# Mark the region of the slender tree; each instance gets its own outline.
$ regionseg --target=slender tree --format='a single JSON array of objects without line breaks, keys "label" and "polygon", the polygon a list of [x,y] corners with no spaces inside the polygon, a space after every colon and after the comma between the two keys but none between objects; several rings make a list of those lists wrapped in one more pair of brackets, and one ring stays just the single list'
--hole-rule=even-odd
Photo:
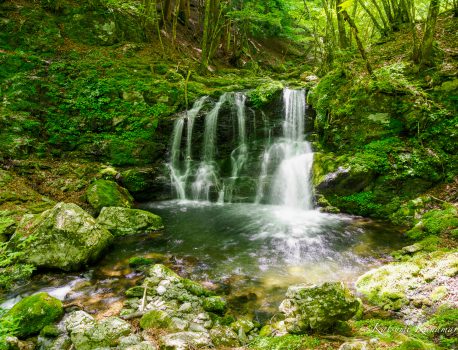
[{"label": "slender tree", "polygon": [[358,49],[366,65],[366,68],[368,72],[372,78],[375,78],[372,67],[368,59],[367,54],[361,41],[358,34],[358,30],[356,25],[352,18],[349,16],[346,10],[342,10],[341,12],[345,20],[349,25],[353,32]]},{"label": "slender tree", "polygon": [[440,0],[431,0],[430,3],[423,37],[421,47],[421,58],[420,65],[431,65],[433,60],[433,47],[436,24],[440,9]]}]

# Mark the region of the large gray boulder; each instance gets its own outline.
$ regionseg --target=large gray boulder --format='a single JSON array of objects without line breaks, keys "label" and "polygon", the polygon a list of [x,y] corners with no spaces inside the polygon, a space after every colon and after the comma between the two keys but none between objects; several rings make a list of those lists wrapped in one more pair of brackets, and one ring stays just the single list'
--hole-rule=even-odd
[{"label": "large gray boulder", "polygon": [[156,231],[164,228],[161,217],[147,211],[135,209],[131,209],[120,207],[104,207],[97,219],[98,224],[106,228],[115,236],[121,236]]},{"label": "large gray boulder", "polygon": [[100,254],[111,242],[113,237],[109,231],[97,224],[95,219],[80,207],[74,204],[60,202],[51,209],[37,215],[25,215],[18,226],[9,243],[9,247],[14,250],[23,252],[22,257],[23,262],[46,268],[55,268],[67,271],[76,270],[82,266],[97,259]]},{"label": "large gray boulder", "polygon": [[313,285],[297,285],[289,287],[286,295],[287,299],[283,300],[280,306],[280,310],[285,316],[285,325],[288,332],[298,334],[304,333],[311,330],[320,331],[324,331],[331,328],[340,321],[346,321],[353,317],[359,309],[360,303],[342,283],[336,282],[328,282],[319,286]]}]

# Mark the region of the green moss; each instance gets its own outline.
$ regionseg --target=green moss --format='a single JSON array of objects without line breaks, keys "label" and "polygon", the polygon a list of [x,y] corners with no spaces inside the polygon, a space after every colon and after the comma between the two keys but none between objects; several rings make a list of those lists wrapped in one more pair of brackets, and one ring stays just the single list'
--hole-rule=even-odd
[{"label": "green moss", "polygon": [[405,341],[400,345],[392,349],[397,350],[430,350],[435,348],[435,346],[429,343],[416,339],[409,339]]},{"label": "green moss", "polygon": [[127,297],[132,298],[139,297],[143,297],[145,290],[145,288],[141,286],[136,286],[129,288],[125,293]]},{"label": "green moss", "polygon": [[113,181],[105,180],[97,180],[89,186],[86,193],[89,204],[98,212],[104,207],[124,207],[131,208],[133,204],[133,199],[127,190],[121,187]]},{"label": "green moss", "polygon": [[458,346],[457,330],[458,318],[458,309],[454,308],[451,308],[445,305],[438,310],[438,312],[423,326],[427,327],[431,327],[439,331],[433,332],[428,333],[430,338],[438,341],[443,348],[452,349]]},{"label": "green moss", "polygon": [[135,169],[130,169],[125,171],[121,173],[122,179],[122,184],[131,192],[139,192],[145,190],[148,185],[148,174],[144,172],[141,172]]},{"label": "green moss", "polygon": [[181,283],[183,284],[185,289],[192,294],[198,297],[202,297],[204,296],[209,297],[214,295],[214,293],[204,288],[203,286],[196,282],[192,281],[188,279],[182,279]]},{"label": "green moss", "polygon": [[60,332],[59,328],[55,325],[46,325],[40,332],[40,336],[50,338],[54,338],[60,335],[61,332]]},{"label": "green moss", "polygon": [[442,235],[453,232],[458,226],[458,210],[453,206],[450,205],[441,210],[438,209],[427,212],[415,226],[415,227],[410,230],[406,233],[409,238],[416,239],[420,239],[430,235]]},{"label": "green moss", "polygon": [[331,195],[327,197],[331,204],[349,213],[363,216],[382,217],[384,216],[384,206],[376,201],[376,195],[371,191],[365,191],[346,196],[339,197]]},{"label": "green moss", "polygon": [[155,262],[154,259],[147,258],[143,257],[133,257],[129,259],[129,265],[133,267],[145,266],[153,264]]},{"label": "green moss", "polygon": [[261,107],[271,101],[275,94],[279,92],[284,88],[283,84],[277,81],[270,81],[263,84],[259,85],[256,89],[249,91],[248,96],[252,105],[257,108]]},{"label": "green moss", "polygon": [[202,305],[205,311],[212,312],[218,314],[223,314],[227,308],[227,304],[225,300],[223,298],[216,296],[212,296],[214,297],[208,297],[204,299],[203,298]]},{"label": "green moss", "polygon": [[63,314],[63,305],[61,301],[50,296],[46,293],[39,293],[28,297],[24,298],[3,316],[4,319],[14,320],[18,320],[18,329],[13,333],[19,337],[26,337],[37,334],[46,326],[51,324],[59,319]]},{"label": "green moss", "polygon": [[140,326],[142,329],[161,328],[167,328],[171,326],[172,322],[172,321],[169,315],[163,311],[157,310],[152,310],[143,315],[140,321]]},{"label": "green moss", "polygon": [[259,336],[254,339],[249,345],[249,349],[262,350],[290,350],[313,349],[318,348],[322,345],[322,341],[316,338],[308,336],[288,335],[277,337],[265,337]]}]

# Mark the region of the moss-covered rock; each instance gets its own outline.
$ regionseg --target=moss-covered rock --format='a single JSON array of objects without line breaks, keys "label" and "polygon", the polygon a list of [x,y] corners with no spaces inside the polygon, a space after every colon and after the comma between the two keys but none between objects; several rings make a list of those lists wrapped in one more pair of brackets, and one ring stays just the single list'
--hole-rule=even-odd
[{"label": "moss-covered rock", "polygon": [[334,172],[326,174],[321,182],[316,187],[321,194],[330,195],[344,196],[359,192],[369,185],[374,175],[366,169],[349,167],[347,168],[340,167]]},{"label": "moss-covered rock", "polygon": [[161,328],[168,328],[172,325],[172,320],[170,316],[165,312],[160,310],[152,310],[143,315],[140,321],[140,325],[142,329]]},{"label": "moss-covered rock", "polygon": [[430,235],[440,235],[449,233],[456,237],[458,234],[455,233],[458,227],[458,209],[452,205],[448,205],[443,209],[432,210],[423,215],[414,227],[406,233],[411,239],[420,239]]},{"label": "moss-covered rock", "polygon": [[46,293],[39,293],[23,299],[18,303],[3,316],[3,319],[8,319],[13,322],[17,322],[18,327],[15,335],[22,338],[38,334],[44,327],[49,325],[58,320],[63,314],[63,306],[61,301],[52,297]]},{"label": "moss-covered rock", "polygon": [[397,311],[412,304],[418,306],[425,304],[432,306],[435,302],[441,299],[431,300],[431,294],[435,298],[440,292],[444,293],[442,286],[446,286],[449,280],[458,274],[458,253],[446,253],[442,252],[430,253],[425,253],[419,252],[404,262],[399,262],[388,264],[379,268],[371,270],[360,277],[357,281],[356,286],[357,290],[365,296],[369,302],[388,310]]},{"label": "moss-covered rock", "polygon": [[134,257],[129,259],[129,266],[134,267],[144,266],[151,265],[154,263],[154,259],[152,259],[144,257]]},{"label": "moss-covered rock", "polygon": [[97,223],[111,232],[115,236],[122,236],[156,231],[164,228],[161,217],[146,211],[135,209],[131,209],[119,207],[104,207],[101,211],[97,219]]},{"label": "moss-covered rock", "polygon": [[212,296],[214,297],[208,297],[204,299],[203,300],[203,306],[204,310],[218,314],[224,314],[225,311],[227,307],[227,305],[226,301],[222,298],[217,296]]},{"label": "moss-covered rock", "polygon": [[310,285],[298,285],[289,287],[286,295],[287,299],[282,302],[279,308],[286,318],[284,322],[288,332],[297,334],[304,333],[310,330],[322,331],[330,329],[340,321],[345,321],[353,317],[357,312],[361,304],[342,283],[325,283],[320,286]]},{"label": "moss-covered rock", "polygon": [[112,181],[106,180],[96,180],[91,184],[87,190],[86,194],[88,202],[94,209],[98,214],[102,209],[104,207],[120,207],[131,208],[133,205],[133,199],[127,190],[123,188],[116,183]]},{"label": "moss-covered rock", "polygon": [[109,231],[99,226],[93,217],[75,204],[58,203],[54,208],[46,211],[39,215],[25,215],[8,244],[10,248],[17,251],[23,252],[22,259],[27,263],[40,267],[61,269],[66,271],[78,269],[82,266],[97,259],[100,254],[110,243],[113,238]]},{"label": "moss-covered rock", "polygon": [[284,86],[281,82],[272,80],[259,85],[256,89],[252,90],[248,93],[249,103],[258,108],[272,101],[273,97],[278,93],[283,90]]},{"label": "moss-covered rock", "polygon": [[150,200],[152,197],[157,196],[158,189],[161,190],[161,184],[157,182],[157,177],[160,176],[157,168],[144,168],[134,168],[126,170],[121,173],[121,183],[132,195],[135,199],[141,201]]}]

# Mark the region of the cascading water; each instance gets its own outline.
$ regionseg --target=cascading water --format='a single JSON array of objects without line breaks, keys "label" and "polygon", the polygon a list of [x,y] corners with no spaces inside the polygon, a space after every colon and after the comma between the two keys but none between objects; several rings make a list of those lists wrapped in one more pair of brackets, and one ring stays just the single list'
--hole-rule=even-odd
[{"label": "cascading water", "polygon": [[220,183],[214,158],[216,145],[217,126],[218,116],[220,110],[223,104],[229,100],[231,94],[224,93],[214,107],[207,115],[205,119],[205,126],[203,150],[203,158],[196,173],[195,180],[192,184],[192,198],[195,200],[204,200],[208,201],[210,198],[210,190],[212,186],[220,187]]},{"label": "cascading water", "polygon": [[[207,99],[206,95],[195,102],[191,110],[187,111],[186,116],[179,118],[175,122],[171,152],[171,159],[169,165],[172,185],[179,199],[186,199],[186,188],[188,177],[190,176],[192,161],[192,138],[194,123],[196,117],[204,105],[204,104]],[[187,123],[187,130],[186,151],[185,168],[183,173],[180,160],[181,154],[181,147],[184,123],[186,119]]]},{"label": "cascading water", "polygon": [[283,97],[285,112],[285,118],[283,124],[283,136],[276,141],[264,152],[259,180],[258,191],[256,199],[258,203],[262,201],[268,195],[264,193],[266,180],[270,166],[276,168],[272,181],[269,197],[266,202],[273,204],[309,210],[313,208],[313,199],[311,181],[311,173],[313,162],[313,154],[310,143],[304,140],[304,120],[306,109],[305,90],[297,90],[285,89],[283,93]]},{"label": "cascading water", "polygon": [[[234,193],[240,190],[238,181],[241,177],[255,179],[253,175],[247,175],[245,171],[249,157],[257,158],[249,154],[249,147],[247,127],[246,94],[239,92],[237,93],[224,93],[205,117],[201,160],[194,167],[192,157],[192,141],[195,118],[205,103],[205,98],[197,101],[186,117],[178,119],[175,124],[171,152],[170,166],[172,183],[178,198],[208,201],[212,198],[218,198],[219,203],[232,202]],[[271,129],[266,127],[269,135],[262,158],[256,185],[250,185],[252,200],[256,203],[272,204],[308,210],[313,208],[313,200],[310,176],[313,159],[313,153],[309,142],[304,139],[306,109],[305,90],[284,89],[283,94],[284,117],[282,123],[282,136],[271,138]],[[218,121],[221,109],[224,104],[228,104],[236,117],[234,121],[233,140],[217,140],[218,130],[227,120]],[[215,159],[215,154],[220,152],[219,147],[227,147],[226,143],[233,144],[230,154],[230,172],[223,173],[219,166],[225,163],[225,159]],[[186,148],[182,153],[181,148],[185,119],[187,123]],[[256,140],[256,119],[254,114],[252,130]],[[182,155],[185,151],[185,160],[183,166]],[[250,164],[252,173],[254,167]],[[264,124],[266,118],[263,114]]]}]

